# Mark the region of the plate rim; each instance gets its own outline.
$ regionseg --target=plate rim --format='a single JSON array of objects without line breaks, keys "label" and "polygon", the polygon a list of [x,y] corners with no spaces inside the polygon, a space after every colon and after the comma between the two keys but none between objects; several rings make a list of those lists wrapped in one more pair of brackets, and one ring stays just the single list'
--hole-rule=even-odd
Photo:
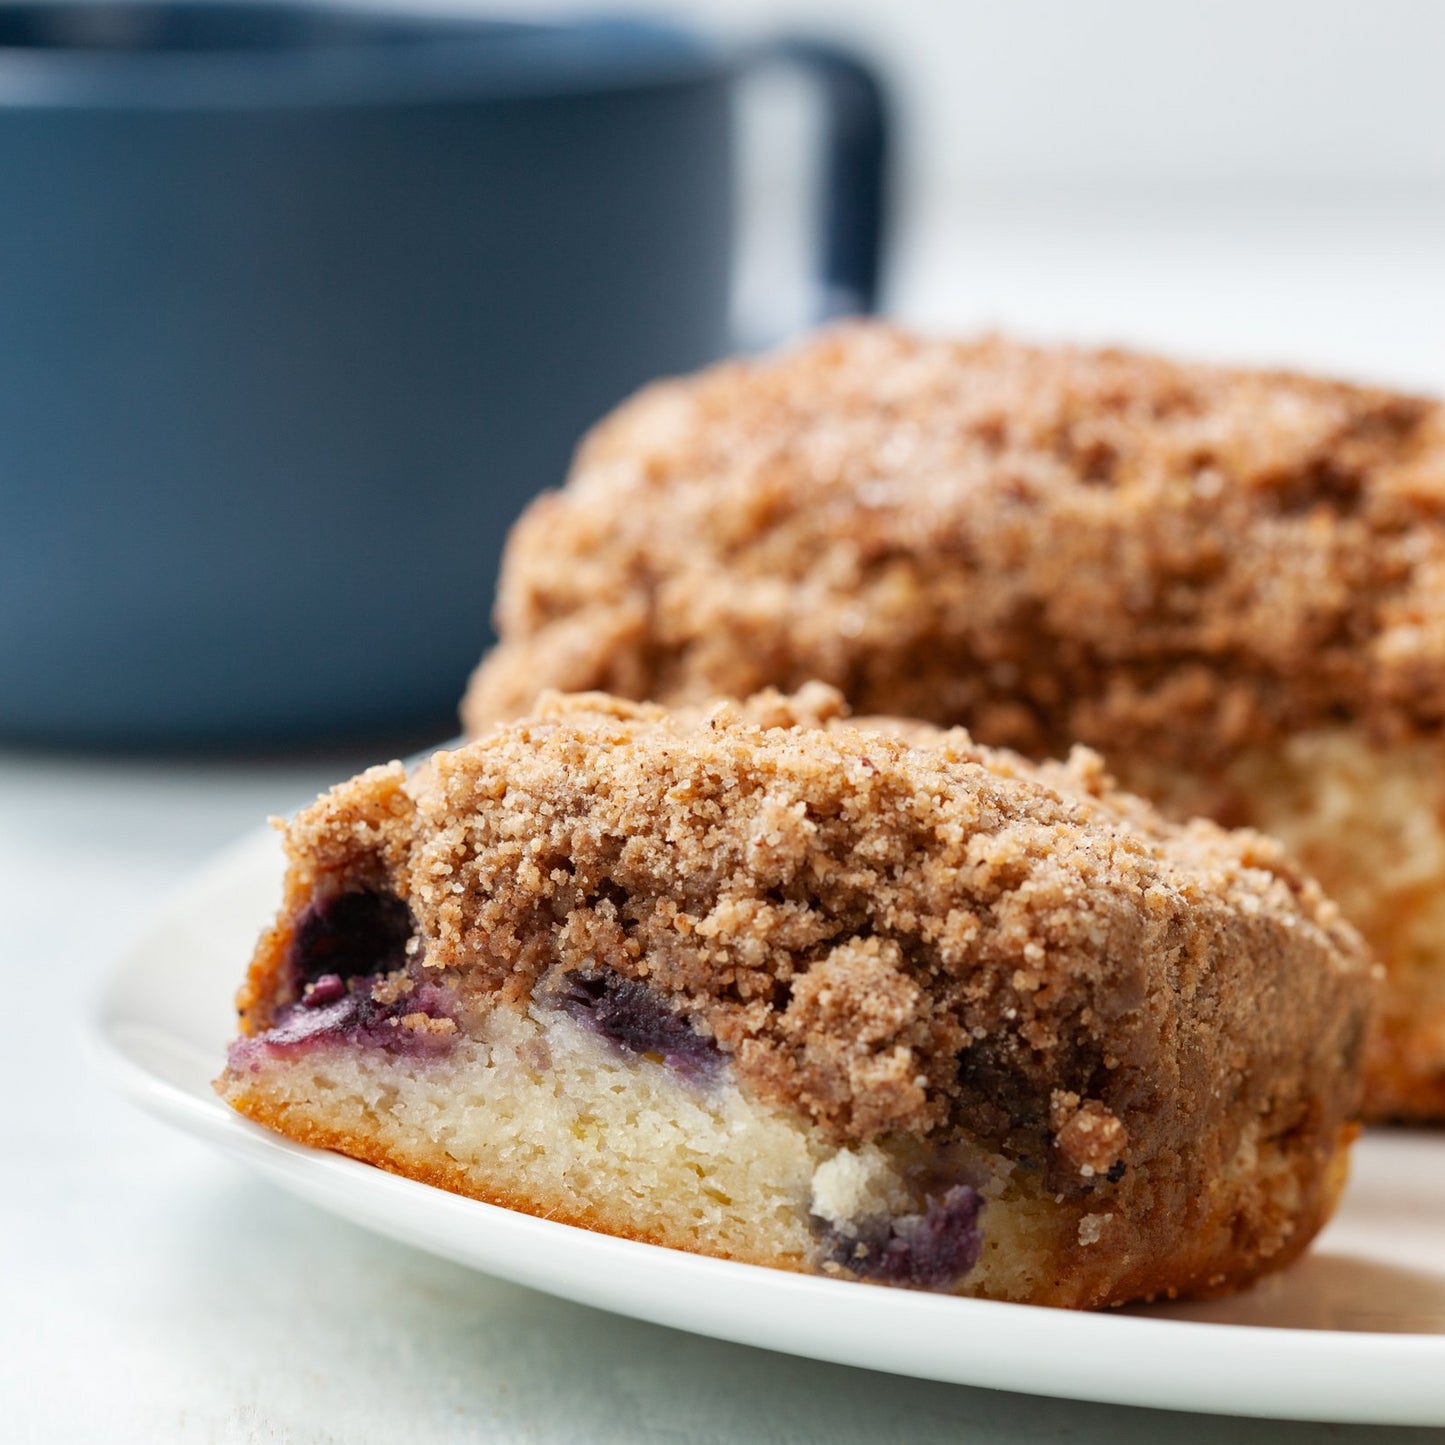
[{"label": "plate rim", "polygon": [[[904,1290],[770,1269],[606,1235],[474,1200],[283,1138],[232,1112],[218,1096],[204,1096],[165,1076],[147,1059],[145,1038],[168,1040],[193,1053],[199,1044],[127,1007],[128,997],[181,918],[209,893],[255,883],[261,866],[276,867],[280,840],[265,828],[252,830],[214,856],[167,897],[105,971],[87,1010],[87,1042],[95,1070],[117,1091],[147,1113],[222,1150],[284,1189],[360,1226],[474,1269],[583,1304],[697,1334],[809,1358],[929,1380],[1091,1402],[1209,1414],[1353,1424],[1445,1426],[1445,1385],[1427,1386],[1445,1378],[1445,1334],[1359,1331],[1160,1318],[1112,1311],[1085,1312]],[[882,1334],[946,1321],[961,1347],[910,1360]],[[1307,1358],[1311,1399],[1306,1407],[1300,1383],[1281,1389],[1276,1367]],[[781,1321],[800,1310],[825,1327],[813,1336],[791,1336]],[[447,1247],[453,1230],[474,1234],[483,1248]],[[676,1300],[707,1289],[711,1304],[690,1309]],[[580,1279],[537,1260],[583,1265]],[[513,1243],[522,1246],[519,1264],[498,1256]],[[1178,1368],[1187,1357],[1199,1378]]]}]

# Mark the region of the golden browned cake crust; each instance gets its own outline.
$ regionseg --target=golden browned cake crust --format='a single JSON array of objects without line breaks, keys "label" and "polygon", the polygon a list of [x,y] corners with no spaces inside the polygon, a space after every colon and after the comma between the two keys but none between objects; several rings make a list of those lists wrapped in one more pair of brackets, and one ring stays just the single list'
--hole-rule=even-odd
[{"label": "golden browned cake crust", "polygon": [[1445,420],[1435,402],[1293,375],[1184,365],[1128,353],[1035,348],[995,338],[966,344],[920,339],[882,325],[852,325],[763,361],[738,362],[645,390],[596,429],[583,447],[566,490],[534,502],[509,544],[498,610],[501,645],[478,671],[464,709],[470,731],[526,708],[541,688],[598,689],[669,703],[822,679],[841,688],[857,709],[966,724],[985,741],[1058,754],[1076,741],[1196,767],[1305,728],[1351,720],[1382,739],[1438,731],[1445,711]]},{"label": "golden browned cake crust", "polygon": [[[373,770],[322,799],[287,830],[291,869],[278,925],[263,942],[240,1000],[244,1033],[266,1031],[297,998],[293,942],[318,902],[367,890],[404,901],[413,929],[395,983],[378,985],[389,1004],[425,973],[461,998],[444,1026],[421,1010],[393,1018],[393,1028],[471,1032],[489,1010],[543,1004],[574,976],[624,978],[660,997],[720,1052],[748,1097],[795,1117],[833,1145],[985,1148],[1034,1173],[1045,1197],[1092,1211],[1078,1232],[1072,1278],[1030,1298],[1089,1304],[1239,1283],[1295,1254],[1329,1213],[1359,1094],[1359,1059],[1370,997],[1370,969],[1358,937],[1274,842],[1201,822],[1176,826],[1113,786],[1089,752],[1042,766],[918,724],[848,723],[836,692],[813,686],[792,700],[775,694],[673,714],[600,696],[546,698],[536,713],[433,760],[410,781],[399,765]],[[285,1128],[286,1113],[237,1065],[222,1086],[239,1108]],[[303,1117],[290,1132],[339,1142]]]}]

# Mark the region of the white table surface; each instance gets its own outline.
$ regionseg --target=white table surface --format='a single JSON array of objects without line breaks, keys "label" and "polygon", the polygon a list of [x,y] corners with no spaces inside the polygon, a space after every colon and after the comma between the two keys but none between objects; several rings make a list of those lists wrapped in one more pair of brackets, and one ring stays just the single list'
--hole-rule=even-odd
[{"label": "white table surface", "polygon": [[[1425,1441],[1439,1432],[1233,1421],[1042,1400],[899,1379],[773,1355],[616,1318],[475,1275],[348,1226],[278,1193],[109,1095],[86,1060],[86,1005],[115,953],[211,852],[375,757],[354,754],[227,762],[137,761],[0,749],[0,971],[7,999],[0,1037],[0,1441],[169,1445],[173,1442],[295,1442],[300,1445],[474,1442],[837,1442],[1178,1442]],[[941,324],[1005,323],[1052,334],[1117,335],[1209,354],[1296,360],[1445,388],[1445,213],[1411,205],[1369,221],[1269,214],[1267,207],[1193,224],[1173,211],[1124,227],[1038,199],[945,217],[906,246],[894,303],[908,316]]]}]

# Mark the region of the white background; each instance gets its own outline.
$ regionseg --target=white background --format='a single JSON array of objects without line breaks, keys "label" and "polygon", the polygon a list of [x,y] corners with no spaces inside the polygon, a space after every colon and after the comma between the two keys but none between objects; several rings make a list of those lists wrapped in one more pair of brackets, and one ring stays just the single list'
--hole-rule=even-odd
[{"label": "white background", "polygon": [[[1291,363],[1417,387],[1445,389],[1445,5],[1429,0],[1226,0],[1190,4],[1113,0],[695,0],[682,7],[651,3],[634,8],[689,17],[737,35],[804,29],[852,41],[873,54],[892,83],[898,123],[897,230],[886,303],[897,316],[938,330],[1001,327],[1047,338],[1135,342],[1208,358]],[[793,209],[802,148],[778,95],[747,130],[752,209],[767,218]],[[781,287],[764,283],[746,297],[754,320]]]}]

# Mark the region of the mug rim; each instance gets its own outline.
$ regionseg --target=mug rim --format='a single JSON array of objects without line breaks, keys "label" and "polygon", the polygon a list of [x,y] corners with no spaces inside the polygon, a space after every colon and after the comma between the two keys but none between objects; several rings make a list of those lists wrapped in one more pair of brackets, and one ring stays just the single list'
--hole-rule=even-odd
[{"label": "mug rim", "polygon": [[[722,46],[688,24],[629,12],[576,19],[541,19],[514,14],[456,15],[351,0],[8,0],[5,15],[115,12],[143,17],[201,13],[270,20],[279,18],[336,27],[334,35],[299,44],[221,48],[127,48],[103,45],[6,45],[0,39],[0,118],[7,112],[96,110],[199,111],[344,107],[463,100],[476,103],[651,88],[718,77],[733,68]],[[387,37],[388,24],[407,33]]]}]

